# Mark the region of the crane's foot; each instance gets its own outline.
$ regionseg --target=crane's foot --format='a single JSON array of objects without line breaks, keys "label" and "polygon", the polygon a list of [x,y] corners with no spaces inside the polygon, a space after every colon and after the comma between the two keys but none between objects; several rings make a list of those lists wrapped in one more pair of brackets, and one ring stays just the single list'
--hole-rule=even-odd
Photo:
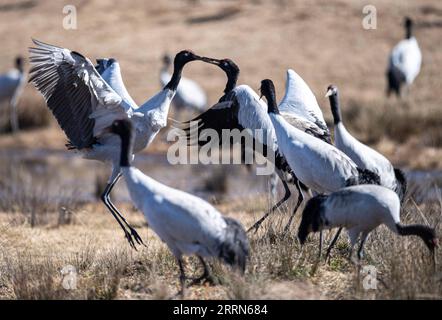
[{"label": "crane's foot", "polygon": [[131,238],[135,239],[135,241],[136,241],[138,245],[142,245],[146,247],[147,247],[144,243],[142,239],[134,228],[129,225],[127,226],[129,227],[131,234]]},{"label": "crane's foot", "polygon": [[247,234],[248,233],[254,230],[254,234],[256,234],[259,228],[265,219],[266,218],[262,218],[259,220],[247,230]]},{"label": "crane's foot", "polygon": [[203,284],[208,283],[211,285],[213,285],[215,284],[215,280],[214,279],[210,274],[205,272],[203,275],[197,278],[193,279],[188,279],[192,281],[186,286],[189,287],[199,284]]},{"label": "crane's foot", "polygon": [[282,237],[286,237],[289,231],[290,227],[289,225],[286,225],[283,231],[282,236]]},{"label": "crane's foot", "polygon": [[130,233],[125,230],[125,237],[129,243],[130,247],[137,251],[133,237]]},{"label": "crane's foot", "polygon": [[331,261],[331,250],[328,249],[325,256],[325,261],[327,265],[330,265]]}]

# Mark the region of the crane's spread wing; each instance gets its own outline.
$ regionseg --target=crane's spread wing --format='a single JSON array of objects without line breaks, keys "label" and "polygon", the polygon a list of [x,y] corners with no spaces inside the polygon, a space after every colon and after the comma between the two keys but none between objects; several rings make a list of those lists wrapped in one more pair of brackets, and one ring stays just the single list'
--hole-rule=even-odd
[{"label": "crane's spread wing", "polygon": [[287,72],[286,88],[285,95],[278,107],[280,111],[286,114],[291,114],[299,118],[302,118],[311,122],[324,132],[330,142],[330,133],[323,117],[322,112],[312,91],[303,79],[292,69],[288,69]]},{"label": "crane's spread wing", "polygon": [[44,97],[48,106],[56,118],[60,126],[66,134],[72,146],[78,149],[91,147],[103,129],[111,124],[114,120],[130,116],[130,107],[122,101],[121,97],[103,80],[95,69],[90,60],[78,53],[67,49],[53,46],[36,40],[32,40],[37,47],[29,49],[31,68],[29,82],[34,84]]},{"label": "crane's spread wing", "polygon": [[[188,141],[192,144],[197,143],[200,145],[204,145],[209,142],[206,137],[207,137],[207,129],[215,130],[219,137],[221,137],[223,129],[242,129],[240,126],[236,117],[236,113],[237,103],[233,95],[230,99],[216,103],[216,104],[198,116],[191,120],[186,122],[184,128]],[[219,139],[219,143],[221,144],[221,139]]]},{"label": "crane's spread wing", "polygon": [[[236,129],[241,130],[248,129],[254,140],[259,142],[264,145],[269,147],[275,152],[277,148],[276,143],[276,137],[273,126],[267,112],[267,108],[265,104],[251,88],[242,84],[226,95],[222,97],[220,101],[208,110],[197,117],[186,123],[187,127],[185,129],[187,133],[187,138],[194,142],[196,137],[191,134],[197,130],[191,130],[192,121],[198,121],[198,133],[205,129],[211,129],[216,131],[220,137],[219,142],[222,143],[222,130],[227,129],[231,130]],[[207,141],[204,135],[199,135],[198,143],[203,146]]]},{"label": "crane's spread wing", "polygon": [[122,77],[121,70],[119,63],[114,59],[103,58],[101,59],[97,59],[97,64],[95,68],[100,75],[115,92],[133,109],[137,109],[138,106],[128,92],[126,88]]}]

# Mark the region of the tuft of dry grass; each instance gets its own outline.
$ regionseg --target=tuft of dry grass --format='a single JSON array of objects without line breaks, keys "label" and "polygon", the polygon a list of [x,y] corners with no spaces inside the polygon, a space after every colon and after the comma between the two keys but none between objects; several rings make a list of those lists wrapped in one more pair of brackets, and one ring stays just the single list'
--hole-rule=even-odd
[{"label": "tuft of dry grass", "polygon": [[0,211],[11,213],[15,213],[19,223],[22,217],[25,223],[29,223],[31,227],[41,224],[56,223],[59,225],[69,224],[73,222],[73,211],[77,208],[78,204],[76,193],[57,188],[59,183],[50,178],[44,177],[40,177],[30,170],[27,165],[20,161],[10,160],[2,163],[0,183]]}]

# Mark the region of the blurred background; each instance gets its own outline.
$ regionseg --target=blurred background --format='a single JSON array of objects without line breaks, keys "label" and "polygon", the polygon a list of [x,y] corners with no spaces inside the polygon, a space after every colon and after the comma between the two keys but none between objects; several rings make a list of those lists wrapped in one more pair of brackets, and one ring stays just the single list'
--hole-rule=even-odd
[{"label": "blurred background", "polygon": [[[271,77],[275,82],[279,99],[284,95],[286,70],[292,68],[303,77],[315,94],[328,123],[332,124],[328,100],[324,96],[327,86],[332,83],[339,86],[345,123],[351,132],[361,140],[382,152],[397,166],[405,168],[412,177],[430,179],[426,185],[438,185],[442,177],[439,171],[442,167],[442,97],[439,92],[442,87],[440,72],[442,64],[441,36],[442,20],[442,8],[439,1],[371,1],[377,13],[376,29],[365,30],[362,24],[365,1],[257,1],[235,0],[161,1],[153,3],[135,0],[128,4],[117,1],[58,1],[28,0],[16,1],[0,0],[0,31],[2,43],[0,54],[0,73],[5,72],[13,67],[16,55],[25,57],[24,71],[28,71],[27,52],[33,38],[80,52],[95,62],[95,58],[114,57],[120,62],[126,87],[137,103],[141,104],[160,89],[160,74],[164,54],[173,55],[183,49],[190,49],[198,54],[218,58],[232,58],[241,68],[239,84],[248,84],[258,92],[260,80]],[[18,103],[20,132],[11,134],[7,103],[2,101],[0,127],[0,161],[12,161],[15,166],[25,160],[43,163],[54,162],[66,169],[67,173],[50,165],[41,165],[56,174],[64,173],[58,180],[79,187],[87,199],[100,192],[91,187],[90,179],[101,180],[108,174],[104,166],[80,159],[64,148],[66,138],[47,109],[43,99],[32,85],[26,85]],[[386,84],[385,73],[389,54],[393,46],[404,36],[403,16],[413,17],[416,26],[414,31],[423,55],[422,68],[409,93],[402,98],[385,97]],[[164,131],[145,152],[151,156],[139,156],[140,164],[157,178],[176,187],[197,193],[207,188],[209,194],[217,188],[224,192],[228,189],[226,178],[218,179],[229,172],[244,171],[238,166],[229,169],[213,166],[204,174],[216,176],[215,181],[195,181],[196,186],[187,181],[198,166],[180,166],[174,169],[167,164],[165,155],[168,145],[165,140],[168,129]],[[226,79],[224,73],[214,66],[198,62],[187,65],[183,75],[200,84],[208,96],[208,106],[214,104],[222,94]],[[63,24],[69,13],[63,10],[68,4],[76,8],[76,29],[66,29]],[[257,178],[244,172],[244,180],[251,179],[252,189],[267,189],[267,178]],[[188,112],[179,119],[189,119],[196,114]],[[245,188],[239,184],[232,195]],[[78,174],[84,174],[87,181],[83,183]],[[151,170],[157,165],[168,170]],[[176,110],[172,107],[170,116],[174,118]]]},{"label": "blurred background", "polygon": [[[371,1],[377,12],[377,29],[365,30],[362,25],[364,1],[251,1],[239,0],[160,1],[153,3],[135,0],[128,4],[117,1],[58,1],[28,0],[16,1],[0,0],[0,31],[2,43],[0,54],[0,72],[5,72],[13,66],[16,55],[27,57],[27,47],[31,46],[31,37],[80,52],[95,62],[96,57],[114,57],[120,62],[125,83],[134,100],[140,104],[161,89],[159,78],[163,54],[173,55],[183,49],[190,49],[201,55],[233,59],[241,69],[239,84],[248,84],[257,91],[261,79],[270,78],[276,82],[278,98],[284,95],[286,68],[292,68],[300,74],[313,90],[328,122],[331,118],[329,104],[324,95],[327,87],[331,82],[340,88],[345,123],[358,138],[384,153],[398,166],[421,170],[442,168],[442,109],[442,97],[438,92],[442,87],[442,79],[439,75],[442,64],[441,38],[442,10],[439,1]],[[10,127],[4,107],[2,111],[0,143],[2,150],[9,148],[64,150],[65,137],[46,109],[43,99],[31,85],[27,85],[18,104],[19,120],[22,130],[14,136],[9,135]],[[415,33],[423,55],[422,70],[405,99],[385,98],[385,73],[389,52],[404,35],[403,16],[411,16],[416,22]],[[208,104],[212,105],[220,97],[225,84],[225,75],[216,67],[201,63],[192,63],[186,67],[184,75],[198,82],[208,94]],[[62,26],[67,13],[62,10],[67,4],[76,7],[77,29],[67,30]],[[157,139],[146,153],[163,152],[167,149],[164,139]],[[25,60],[25,72],[29,68]]]}]

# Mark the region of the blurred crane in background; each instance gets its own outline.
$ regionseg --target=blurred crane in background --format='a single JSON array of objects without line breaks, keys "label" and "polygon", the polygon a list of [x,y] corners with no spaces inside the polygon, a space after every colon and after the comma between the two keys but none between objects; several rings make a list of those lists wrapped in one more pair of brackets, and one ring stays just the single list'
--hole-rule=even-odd
[{"label": "blurred crane in background", "polygon": [[387,92],[388,97],[393,91],[398,97],[401,96],[401,87],[405,84],[408,89],[421,70],[422,55],[417,41],[413,34],[413,22],[410,18],[406,17],[404,22],[405,32],[405,38],[398,43],[393,49],[389,57],[389,62],[387,72],[387,81],[388,83]]},{"label": "blurred crane in background", "polygon": [[9,104],[10,110],[9,115],[11,128],[12,132],[17,132],[19,129],[18,117],[17,112],[17,107],[18,101],[26,83],[26,76],[24,72],[24,62],[22,56],[17,56],[15,60],[15,68],[11,70],[4,74],[0,74],[0,103],[7,101]]}]

